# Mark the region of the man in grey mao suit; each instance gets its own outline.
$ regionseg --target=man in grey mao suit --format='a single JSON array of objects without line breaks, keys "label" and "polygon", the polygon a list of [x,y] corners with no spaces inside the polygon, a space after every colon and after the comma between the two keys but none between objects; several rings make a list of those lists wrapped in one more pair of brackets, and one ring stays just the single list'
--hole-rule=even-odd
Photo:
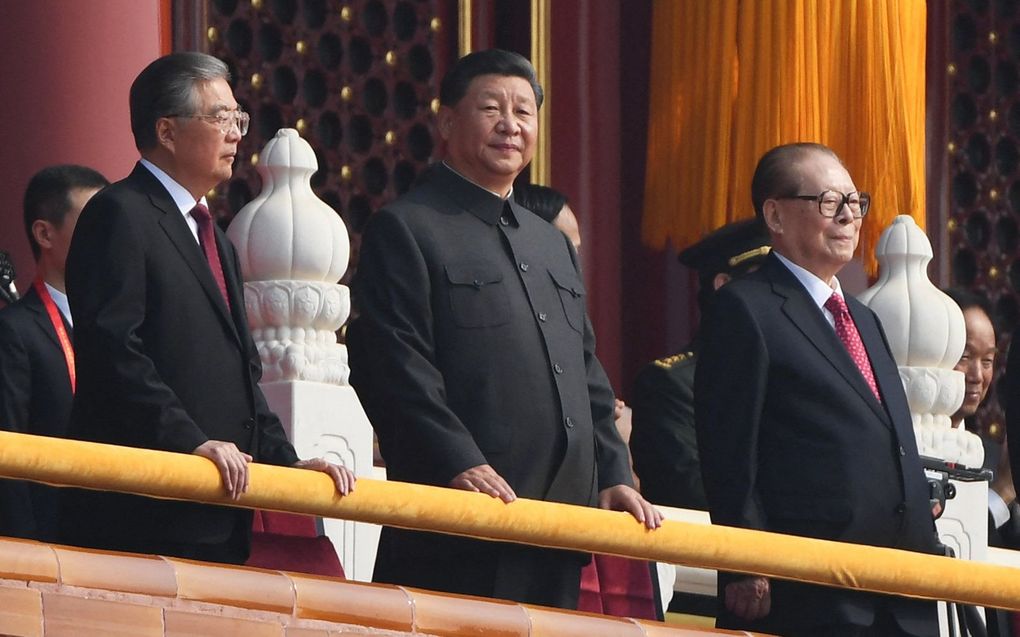
[{"label": "man in grey mao suit", "polygon": [[[238,143],[247,130],[248,118],[232,96],[226,64],[201,53],[176,53],[154,60],[133,82],[130,95],[132,130],[142,158],[129,176],[96,195],[83,210],[73,239],[67,265],[68,294],[75,321],[78,385],[72,412],[71,435],[86,440],[200,455],[212,461],[219,471],[226,494],[238,499],[248,486],[248,464],[253,461],[318,470],[329,473],[341,494],[349,491],[354,477],[348,470],[318,459],[299,461],[277,416],[270,410],[257,384],[261,374],[260,359],[247,325],[237,253],[205,209],[205,193],[231,176]],[[243,563],[248,556],[252,515],[250,510],[77,490],[69,495],[64,527],[68,542],[94,547],[169,555],[211,561]]]},{"label": "man in grey mao suit", "polygon": [[[713,523],[863,544],[935,553],[936,542],[927,486],[919,459],[904,391],[880,322],[874,312],[843,293],[835,274],[852,258],[871,198],[857,190],[845,167],[831,150],[818,144],[795,144],[774,148],[761,158],[752,181],[752,197],[759,220],[767,226],[774,251],[759,270],[720,288],[709,311],[695,382],[695,410],[703,475]],[[720,626],[787,635],[937,635],[935,603],[755,577],[720,575]],[[848,315],[833,297],[844,297]]]},{"label": "man in grey mao suit", "polygon": [[[660,515],[631,487],[627,452],[613,425],[613,393],[596,356],[575,252],[563,234],[512,200],[512,182],[532,158],[542,95],[529,62],[516,54],[491,49],[463,57],[442,81],[438,128],[447,145],[447,162],[431,168],[410,193],[374,214],[365,230],[354,294],[361,313],[348,332],[352,380],[378,436],[390,479],[479,491],[509,503],[517,496],[629,511],[650,527],[659,525]],[[381,537],[374,580],[569,608],[576,607],[580,570],[586,555],[385,528]]]}]

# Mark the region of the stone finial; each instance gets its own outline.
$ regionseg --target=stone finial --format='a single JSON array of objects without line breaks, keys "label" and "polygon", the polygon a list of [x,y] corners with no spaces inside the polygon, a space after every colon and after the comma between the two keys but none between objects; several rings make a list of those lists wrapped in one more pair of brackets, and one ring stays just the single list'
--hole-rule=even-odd
[{"label": "stone finial", "polygon": [[252,333],[262,359],[264,381],[307,380],[345,386],[349,373],[346,348],[338,343],[335,333],[350,315],[350,299],[348,287],[336,284],[346,270],[350,253],[349,235],[339,215],[315,195],[310,186],[310,178],[317,169],[317,161],[309,144],[293,129],[281,129],[260,153],[257,169],[264,183],[260,194],[240,211],[226,231],[237,250],[245,280],[245,304]]},{"label": "stone finial", "polygon": [[966,329],[962,312],[955,302],[932,284],[927,275],[927,267],[933,256],[931,243],[910,215],[899,215],[883,233],[876,248],[876,256],[879,263],[879,280],[858,298],[880,317],[907,394],[920,453],[980,468],[983,458],[983,447],[979,437],[962,429],[952,429],[951,417],[962,404],[965,387],[964,374],[953,369],[962,355],[966,340]]},{"label": "stone finial", "polygon": [[315,155],[310,145],[293,129],[280,129],[259,154],[257,170],[263,181],[262,192],[241,210],[229,226],[228,235],[237,249],[245,281],[296,280],[337,283],[346,271],[350,254],[349,233],[336,211],[319,199],[311,189],[310,180],[318,167]]}]

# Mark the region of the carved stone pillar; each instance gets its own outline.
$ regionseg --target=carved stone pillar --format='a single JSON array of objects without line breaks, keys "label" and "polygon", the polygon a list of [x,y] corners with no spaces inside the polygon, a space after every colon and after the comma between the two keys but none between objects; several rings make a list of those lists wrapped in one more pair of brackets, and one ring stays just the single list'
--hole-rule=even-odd
[{"label": "carved stone pillar", "polygon": [[933,256],[930,241],[910,216],[900,215],[884,232],[876,249],[876,256],[880,265],[879,280],[858,298],[880,316],[905,388],[920,453],[973,467],[981,467],[984,453],[980,437],[961,428],[952,429],[951,417],[962,404],[965,386],[964,374],[953,369],[964,351],[966,330],[962,312],[953,300],[943,293],[927,277],[927,267]]},{"label": "carved stone pillar", "polygon": [[[876,249],[880,280],[858,297],[880,317],[900,373],[910,407],[917,444],[921,454],[976,468],[981,468],[984,454],[981,438],[963,428],[952,429],[951,417],[962,404],[965,387],[965,375],[953,369],[963,353],[966,339],[966,329],[961,308],[928,280],[927,268],[933,254],[929,239],[910,216],[900,215],[883,233]],[[937,524],[940,540],[963,559],[984,560],[987,553],[988,482],[983,480],[977,481],[950,479],[956,489],[956,498],[947,501],[946,509]],[[949,634],[945,605],[940,603],[941,635]]]},{"label": "carved stone pillar", "polygon": [[[261,193],[238,213],[226,232],[237,249],[245,282],[245,305],[264,371],[262,387],[271,408],[279,414],[300,458],[321,456],[351,469],[358,477],[372,475],[372,428],[349,381],[346,347],[336,341],[336,332],[351,313],[349,289],[337,283],[346,271],[350,252],[349,234],[337,213],[314,195],[309,182],[318,165],[313,151],[294,129],[281,129],[261,152],[257,168],[263,184]],[[379,530],[378,526],[339,520],[324,520],[324,531],[334,543],[349,579],[370,581]]]}]

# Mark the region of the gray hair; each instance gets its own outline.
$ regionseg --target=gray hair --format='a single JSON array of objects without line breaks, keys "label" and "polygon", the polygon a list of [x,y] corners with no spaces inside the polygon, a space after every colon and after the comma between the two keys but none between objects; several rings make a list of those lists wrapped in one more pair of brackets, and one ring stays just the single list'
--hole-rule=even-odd
[{"label": "gray hair", "polygon": [[156,123],[160,118],[175,115],[194,115],[197,107],[195,89],[199,83],[223,79],[230,81],[230,73],[226,64],[213,56],[197,52],[180,52],[164,56],[151,63],[140,73],[131,86],[129,99],[131,126],[137,149],[143,151],[154,148],[157,144]]}]

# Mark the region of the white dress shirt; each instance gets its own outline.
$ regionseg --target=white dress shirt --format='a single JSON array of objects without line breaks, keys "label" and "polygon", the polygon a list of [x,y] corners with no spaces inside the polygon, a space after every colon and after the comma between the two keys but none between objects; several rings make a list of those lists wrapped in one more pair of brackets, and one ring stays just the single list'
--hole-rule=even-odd
[{"label": "white dress shirt", "polygon": [[196,202],[193,196],[181,185],[156,165],[143,158],[139,162],[152,173],[168,192],[184,217],[197,243],[199,243],[198,228],[197,222],[191,215],[191,211],[198,202],[207,206],[207,201],[205,196]]}]

